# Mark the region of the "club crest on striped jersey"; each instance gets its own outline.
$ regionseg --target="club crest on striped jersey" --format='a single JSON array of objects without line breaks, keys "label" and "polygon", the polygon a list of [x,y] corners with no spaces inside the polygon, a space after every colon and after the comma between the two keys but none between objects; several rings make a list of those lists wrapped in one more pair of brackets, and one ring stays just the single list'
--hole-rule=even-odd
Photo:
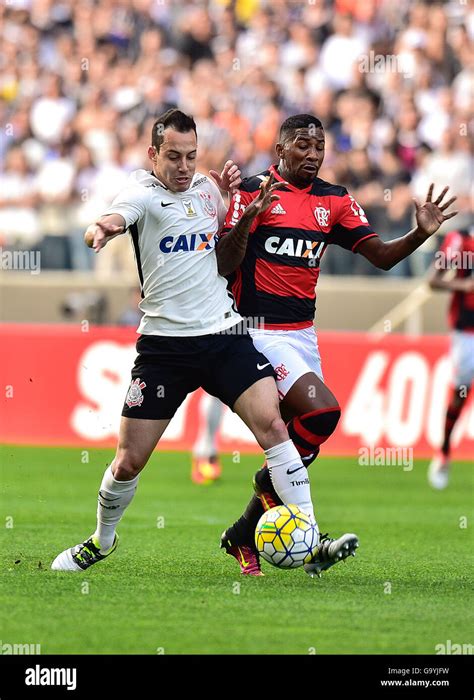
[{"label": "club crest on striped jersey", "polygon": [[319,226],[324,227],[329,227],[330,210],[327,209],[321,206],[319,206],[314,209],[314,215]]},{"label": "club crest on striped jersey", "polygon": [[199,193],[204,211],[208,215],[214,219],[217,215],[217,209],[212,201],[210,193],[204,191],[200,191]]},{"label": "club crest on striped jersey", "polygon": [[182,202],[183,207],[187,217],[193,217],[197,216],[197,212],[195,210],[191,199],[183,199]]},{"label": "club crest on striped jersey", "polygon": [[129,407],[140,406],[142,405],[144,398],[142,391],[146,386],[145,382],[140,380],[140,378],[137,378],[131,382],[126,398],[126,403]]}]

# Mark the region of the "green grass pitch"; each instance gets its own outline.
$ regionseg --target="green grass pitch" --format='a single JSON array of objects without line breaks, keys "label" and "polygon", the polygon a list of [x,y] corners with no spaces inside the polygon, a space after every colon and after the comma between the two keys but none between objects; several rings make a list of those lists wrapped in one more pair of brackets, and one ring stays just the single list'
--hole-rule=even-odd
[{"label": "green grass pitch", "polygon": [[321,654],[434,653],[438,644],[472,643],[472,607],[469,594],[472,577],[472,468],[468,463],[455,462],[451,486],[444,492],[433,492],[426,483],[426,461],[418,460],[411,472],[395,466],[359,466],[356,458],[321,458],[311,467],[313,500],[321,530],[335,535],[354,530],[361,540],[357,556],[312,580],[302,570],[282,571],[263,563],[265,578],[241,577],[236,562],[218,549],[220,534],[240,513],[251,492],[251,476],[262,461],[258,455],[243,456],[239,465],[229,456],[223,456],[224,472],[220,484],[199,487],[189,482],[190,458],[186,453],[155,453],[142,475],[137,493],[118,529],[121,539],[117,553],[85,573],[52,572],[49,565],[56,554],[89,536],[95,527],[96,496],[103,470],[114,454],[109,450],[90,450],[88,464],[81,449],[6,447],[1,448],[1,639],[3,644],[41,644],[41,654],[65,653],[82,654],[216,654]]}]

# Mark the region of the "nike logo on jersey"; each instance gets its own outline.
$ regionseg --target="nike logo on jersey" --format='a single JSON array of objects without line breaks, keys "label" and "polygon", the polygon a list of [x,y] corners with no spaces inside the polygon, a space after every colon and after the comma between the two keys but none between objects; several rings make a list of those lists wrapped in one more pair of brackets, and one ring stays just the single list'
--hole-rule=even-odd
[{"label": "nike logo on jersey", "polygon": [[258,364],[257,363],[257,368],[258,370],[262,370],[266,367],[270,365],[269,361],[268,363],[262,365]]},{"label": "nike logo on jersey", "polygon": [[291,470],[287,469],[287,474],[290,475],[294,473],[303,468],[304,468],[304,465],[302,465],[297,468],[293,470]]},{"label": "nike logo on jersey", "polygon": [[161,206],[164,207],[170,206],[171,205],[175,203],[173,202],[167,203],[161,202]]}]

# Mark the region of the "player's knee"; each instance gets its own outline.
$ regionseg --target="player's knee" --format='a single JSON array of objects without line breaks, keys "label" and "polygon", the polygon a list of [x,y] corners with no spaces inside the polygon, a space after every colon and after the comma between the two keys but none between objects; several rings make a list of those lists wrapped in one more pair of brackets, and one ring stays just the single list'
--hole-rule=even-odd
[{"label": "player's knee", "polygon": [[288,425],[288,430],[290,437],[294,442],[305,450],[309,450],[314,447],[318,447],[328,439],[335,430],[341,415],[341,409],[337,404],[328,408],[316,410],[299,416],[293,419]]},{"label": "player's knee", "polygon": [[305,414],[299,417],[303,426],[309,431],[322,436],[329,437],[334,432],[341,415],[341,408],[336,404],[334,406]]},{"label": "player's knee", "polygon": [[321,419],[319,425],[322,430],[324,435],[328,437],[333,433],[336,428],[338,423],[341,416],[341,408],[337,405],[326,410],[321,416]]},{"label": "player's knee", "polygon": [[262,430],[263,434],[263,439],[268,446],[273,446],[279,444],[288,440],[288,432],[285,423],[279,414],[278,415],[271,417],[266,423]]},{"label": "player's knee", "polygon": [[118,454],[114,460],[114,464],[112,469],[114,478],[119,481],[127,481],[136,477],[144,467],[143,461],[139,455],[126,451]]}]

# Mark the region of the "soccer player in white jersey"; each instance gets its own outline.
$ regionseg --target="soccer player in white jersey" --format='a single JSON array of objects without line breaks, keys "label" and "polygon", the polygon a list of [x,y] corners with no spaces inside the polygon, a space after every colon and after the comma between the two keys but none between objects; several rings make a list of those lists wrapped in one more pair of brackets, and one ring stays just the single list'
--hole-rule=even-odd
[{"label": "soccer player in white jersey", "polygon": [[[279,401],[272,368],[266,357],[256,350],[227,288],[226,280],[218,274],[215,248],[218,232],[225,218],[226,208],[217,186],[205,175],[195,172],[197,138],[195,120],[175,108],[160,116],[154,124],[148,153],[152,166],[152,171],[139,170],[131,174],[129,184],[116,198],[105,214],[86,230],[86,242],[98,252],[111,238],[129,230],[134,248],[143,297],[140,307],[144,314],[138,329],[137,356],[132,372],[132,379],[123,407],[116,455],[105,472],[99,490],[96,531],[83,542],[60,553],[51,564],[54,570],[82,571],[114,552],[118,542],[116,527],[137,489],[139,476],[173,416],[187,394],[201,386],[210,394],[218,397],[242,418],[264,450],[274,489],[284,503],[295,503],[315,521],[309,481],[298,453],[279,414]],[[347,535],[334,542],[331,555],[335,563],[350,554],[358,544],[355,535]],[[252,206],[263,212],[278,197],[271,193],[279,186],[266,183]],[[228,184],[230,168],[224,168],[220,185]],[[305,472],[302,479],[292,475],[301,469]]]}]

